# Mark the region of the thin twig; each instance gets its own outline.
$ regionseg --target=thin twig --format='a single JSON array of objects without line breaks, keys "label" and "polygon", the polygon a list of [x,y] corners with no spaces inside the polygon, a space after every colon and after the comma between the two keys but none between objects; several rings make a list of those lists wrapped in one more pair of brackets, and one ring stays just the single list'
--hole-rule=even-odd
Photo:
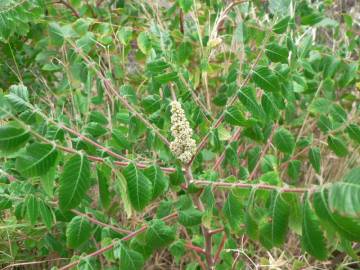
[{"label": "thin twig", "polygon": [[267,153],[271,145],[272,140],[275,131],[278,126],[277,122],[273,127],[270,136],[268,138],[267,142],[261,153],[261,154],[252,172],[248,178],[250,179],[248,180],[252,180],[253,178],[256,174],[257,170],[261,163],[261,161]]},{"label": "thin twig", "polygon": [[74,7],[71,6],[73,5],[70,5],[67,1],[63,0],[60,0],[56,3],[60,3],[62,4],[72,11],[73,15],[77,17],[78,18],[80,18],[80,14],[76,11]]},{"label": "thin twig", "polygon": [[[114,248],[119,242],[124,241],[128,241],[132,239],[141,233],[145,231],[148,227],[147,223],[146,225],[144,225],[139,229],[131,233],[124,237],[119,240],[115,241],[107,246],[106,246],[91,253],[83,257],[82,258],[60,268],[60,270],[67,270],[72,268],[78,265],[82,260],[101,255],[101,254]],[[163,221],[168,221],[177,217],[178,215],[177,213],[173,213],[161,219]]]},{"label": "thin twig", "polygon": [[[223,111],[218,118],[209,129],[207,133],[203,138],[197,148],[195,153],[192,158],[188,164],[189,165],[191,165],[197,156],[205,146],[207,143],[212,130],[218,128],[223,121],[225,117],[225,113],[227,108],[232,105],[234,104],[234,103],[237,99],[237,93],[235,93],[230,99],[230,100],[226,105]],[[268,33],[265,38],[263,42],[263,46],[257,56],[248,74],[245,79],[242,83],[240,87],[241,90],[249,81],[252,75],[252,71],[254,70],[261,58],[264,52],[264,49],[269,38],[270,38],[270,34]]]},{"label": "thin twig", "polygon": [[214,182],[203,180],[194,180],[189,183],[200,186],[211,186],[215,188],[217,187],[220,188],[244,188],[246,189],[253,188],[265,190],[279,190],[280,192],[289,193],[304,193],[311,190],[311,188],[299,188],[283,187],[265,184],[257,184],[247,183],[237,182],[233,183],[227,182]]},{"label": "thin twig", "polygon": [[89,221],[100,226],[107,228],[109,228],[114,231],[124,234],[129,234],[132,232],[129,230],[124,229],[108,224],[104,223],[92,217],[87,214],[85,214],[77,210],[73,209],[71,211],[77,215],[80,216],[87,218]]}]

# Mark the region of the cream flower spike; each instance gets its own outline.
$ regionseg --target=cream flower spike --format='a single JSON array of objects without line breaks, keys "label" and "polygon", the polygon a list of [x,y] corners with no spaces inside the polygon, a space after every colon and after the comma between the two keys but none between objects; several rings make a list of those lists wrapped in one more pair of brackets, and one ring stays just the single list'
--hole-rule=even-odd
[{"label": "cream flower spike", "polygon": [[177,101],[171,101],[171,114],[172,112],[171,121],[171,132],[174,139],[170,144],[170,148],[172,152],[181,162],[186,163],[190,161],[196,150],[196,143],[194,139],[192,139],[193,131],[190,127],[188,120],[186,118],[185,113],[181,106],[181,104]]}]

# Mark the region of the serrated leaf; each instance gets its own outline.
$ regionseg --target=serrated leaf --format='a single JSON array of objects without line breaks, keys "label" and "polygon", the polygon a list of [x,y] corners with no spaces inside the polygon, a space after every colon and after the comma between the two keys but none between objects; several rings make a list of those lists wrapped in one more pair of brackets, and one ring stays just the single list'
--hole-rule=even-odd
[{"label": "serrated leaf", "polygon": [[282,152],[287,154],[291,154],[293,151],[295,147],[295,140],[293,134],[288,130],[282,127],[279,127],[275,132],[273,138],[273,143],[278,150]]},{"label": "serrated leaf", "polygon": [[56,149],[53,145],[37,143],[34,143],[26,148],[26,152],[22,154],[17,158],[16,163],[16,169],[23,175],[28,177],[39,176],[46,174],[49,169],[56,164],[56,160],[58,155],[58,153]]},{"label": "serrated leaf", "polygon": [[331,185],[329,189],[329,206],[332,211],[337,213],[341,215],[356,218],[360,218],[360,169],[356,168],[351,171],[351,177],[347,176],[342,182],[337,182]]},{"label": "serrated leaf", "polygon": [[358,144],[360,144],[360,129],[359,125],[355,124],[349,124],[346,128],[345,130],[350,138]]},{"label": "serrated leaf", "polygon": [[174,227],[172,228],[165,223],[165,222],[161,220],[156,219],[151,221],[145,235],[146,243],[150,245],[155,249],[161,248],[166,246],[172,243],[175,239],[175,229]]},{"label": "serrated leaf", "polygon": [[23,147],[30,137],[30,136],[29,132],[28,132],[9,123],[9,124],[2,126],[0,126],[0,151],[4,152],[5,154],[8,153],[12,153],[18,150],[22,147]]},{"label": "serrated leaf", "polygon": [[306,199],[303,209],[303,214],[302,233],[301,242],[304,249],[307,252],[311,255],[320,260],[325,260],[327,257],[327,252],[325,240],[322,229],[321,230],[320,224],[316,216],[311,208],[310,203],[308,199]]},{"label": "serrated leaf", "polygon": [[126,168],[123,172],[123,174],[126,180],[127,184],[128,195],[132,206],[135,210],[140,211],[144,209],[150,201],[152,197],[152,184],[144,174],[140,171],[138,169],[135,165],[131,163]]},{"label": "serrated leaf", "polygon": [[29,101],[29,95],[27,87],[23,85],[19,84],[20,85],[12,85],[9,89],[9,94],[5,96],[6,99],[13,109],[17,112],[21,112],[28,109],[29,105],[28,103]]},{"label": "serrated leaf", "polygon": [[169,183],[168,179],[165,176],[161,170],[157,165],[152,165],[144,170],[144,174],[152,183],[152,195],[151,199],[153,200],[164,193],[168,187]]},{"label": "serrated leaf", "polygon": [[329,147],[336,155],[340,157],[344,157],[348,154],[348,150],[344,140],[340,139],[339,137],[330,135],[331,136],[328,136],[327,142]]},{"label": "serrated leaf", "polygon": [[280,91],[280,89],[279,78],[267,67],[262,66],[255,70],[252,78],[256,85],[261,88],[265,90],[265,91],[276,92]]},{"label": "serrated leaf", "polygon": [[272,43],[267,46],[266,47],[265,53],[270,60],[270,61],[275,62],[287,63],[288,61],[288,57],[289,53],[287,48],[285,47],[279,46],[279,45],[275,43]]},{"label": "serrated leaf", "polygon": [[64,211],[75,207],[79,205],[81,201],[90,187],[90,164],[86,156],[81,154],[72,156],[65,164],[63,172],[60,177],[59,200],[59,204],[60,208]]},{"label": "serrated leaf", "polygon": [[329,112],[331,108],[332,104],[330,100],[323,98],[317,98],[313,100],[309,106],[308,111],[315,114],[317,113],[321,114],[325,114]]},{"label": "serrated leaf", "polygon": [[88,220],[84,217],[80,216],[76,216],[67,224],[66,233],[67,246],[70,248],[74,248],[74,249],[78,247],[84,243],[90,238],[91,234],[91,225]]},{"label": "serrated leaf", "polygon": [[178,79],[178,73],[174,71],[175,72],[170,72],[158,75],[154,77],[154,81],[161,84],[164,84],[174,80]]},{"label": "serrated leaf", "polygon": [[308,156],[310,163],[314,169],[317,173],[320,173],[321,169],[321,156],[320,149],[317,147],[313,147],[309,149]]},{"label": "serrated leaf", "polygon": [[278,106],[275,101],[275,99],[272,95],[271,93],[265,92],[264,92],[262,96],[261,103],[262,106],[267,118],[273,120],[274,120],[278,119],[279,115],[280,115]]},{"label": "serrated leaf", "polygon": [[186,227],[195,226],[201,224],[203,213],[200,211],[194,208],[190,208],[179,212],[179,223],[185,226]]},{"label": "serrated leaf", "polygon": [[272,221],[271,224],[271,239],[273,246],[281,246],[285,242],[288,229],[289,215],[289,206],[287,202],[282,198],[282,193],[278,192],[276,192],[272,203],[271,212]]},{"label": "serrated leaf", "polygon": [[142,53],[147,54],[150,50],[152,46],[151,41],[151,40],[148,34],[144,32],[142,32],[138,35],[137,40],[137,42],[138,46]]},{"label": "serrated leaf", "polygon": [[274,33],[280,34],[285,32],[288,26],[290,20],[290,16],[287,16],[283,18],[274,25],[272,29]]},{"label": "serrated leaf", "polygon": [[38,206],[39,206],[39,210],[41,218],[46,227],[50,230],[52,226],[53,222],[53,214],[51,210],[46,204],[43,200],[40,200]]},{"label": "serrated leaf", "polygon": [[110,206],[111,201],[111,197],[110,190],[109,191],[110,186],[109,181],[110,183],[111,170],[109,167],[105,166],[97,166],[97,174],[99,193],[100,201],[103,208],[106,209]]},{"label": "serrated leaf", "polygon": [[317,215],[322,221],[327,223],[331,225],[339,234],[343,236],[347,239],[351,241],[360,241],[360,223],[358,219],[354,219],[340,215],[331,211],[328,201],[328,191],[323,188],[319,191],[314,193],[313,198],[313,203],[315,211]]},{"label": "serrated leaf", "polygon": [[133,250],[131,250],[121,243],[119,243],[114,250],[114,254],[115,258],[119,259],[119,269],[123,270],[128,269],[139,270],[143,269],[144,261],[143,255],[138,252]]},{"label": "serrated leaf", "polygon": [[243,201],[241,200],[240,196],[233,191],[231,191],[228,195],[222,210],[226,219],[228,220],[230,226],[235,230],[239,230],[239,226],[243,219],[244,213],[243,205]]},{"label": "serrated leaf", "polygon": [[264,121],[265,117],[266,117],[264,112],[262,108],[258,103],[256,99],[256,93],[254,89],[250,87],[245,87],[238,92],[238,97],[241,102],[252,115],[255,118],[260,121]]},{"label": "serrated leaf", "polygon": [[159,110],[161,106],[161,101],[160,96],[156,95],[150,95],[143,98],[143,100],[141,102],[142,107],[143,107],[146,113],[153,113]]},{"label": "serrated leaf", "polygon": [[28,195],[25,201],[26,209],[26,214],[31,224],[34,225],[36,222],[39,212],[38,202],[37,198],[33,195]]},{"label": "serrated leaf", "polygon": [[224,120],[228,123],[232,125],[239,126],[248,126],[249,122],[248,121],[245,117],[240,109],[236,106],[230,106],[225,112],[225,116]]}]

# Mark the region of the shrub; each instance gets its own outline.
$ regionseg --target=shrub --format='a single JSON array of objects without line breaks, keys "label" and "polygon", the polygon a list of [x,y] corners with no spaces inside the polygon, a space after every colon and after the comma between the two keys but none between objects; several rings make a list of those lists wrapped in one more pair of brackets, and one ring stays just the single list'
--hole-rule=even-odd
[{"label": "shrub", "polygon": [[337,5],[331,1],[203,1],[182,0],[174,1],[89,1],[5,0],[0,5],[0,50],[2,57],[0,80],[0,166],[1,264],[10,267],[32,264],[39,268],[83,269],[245,269],[262,266],[271,269],[287,269],[357,267],[360,237],[359,99],[358,36],[357,6],[348,6],[348,12],[339,12]]}]

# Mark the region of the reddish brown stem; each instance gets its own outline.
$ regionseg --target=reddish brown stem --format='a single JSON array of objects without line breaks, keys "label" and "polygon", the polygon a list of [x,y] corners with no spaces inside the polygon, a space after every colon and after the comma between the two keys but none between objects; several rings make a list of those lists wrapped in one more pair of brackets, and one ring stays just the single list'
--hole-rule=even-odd
[{"label": "reddish brown stem", "polygon": [[214,264],[215,264],[219,261],[221,253],[223,249],[227,239],[227,237],[225,233],[224,234],[222,238],[221,242],[218,248],[214,258]]},{"label": "reddish brown stem", "polygon": [[85,217],[87,219],[91,222],[100,226],[104,227],[109,228],[114,231],[124,234],[128,234],[133,233],[130,231],[125,229],[119,228],[115,226],[108,224],[102,222],[92,217],[77,210],[74,209],[70,211],[76,214],[76,215]]},{"label": "reddish brown stem", "polygon": [[201,254],[205,254],[204,248],[203,250],[202,248],[192,245],[192,243],[185,243],[185,247],[186,247],[196,252]]},{"label": "reddish brown stem", "polygon": [[211,230],[208,232],[212,235],[219,233],[224,231],[224,228],[219,228],[217,229]]},{"label": "reddish brown stem", "polygon": [[217,187],[226,188],[253,188],[267,190],[279,190],[280,192],[291,193],[304,193],[311,190],[312,189],[306,188],[287,188],[276,186],[264,184],[259,184],[241,183],[237,182],[233,183],[225,182],[212,182],[204,180],[195,180],[191,182],[191,183],[195,185],[202,186],[211,186],[215,188]]}]

